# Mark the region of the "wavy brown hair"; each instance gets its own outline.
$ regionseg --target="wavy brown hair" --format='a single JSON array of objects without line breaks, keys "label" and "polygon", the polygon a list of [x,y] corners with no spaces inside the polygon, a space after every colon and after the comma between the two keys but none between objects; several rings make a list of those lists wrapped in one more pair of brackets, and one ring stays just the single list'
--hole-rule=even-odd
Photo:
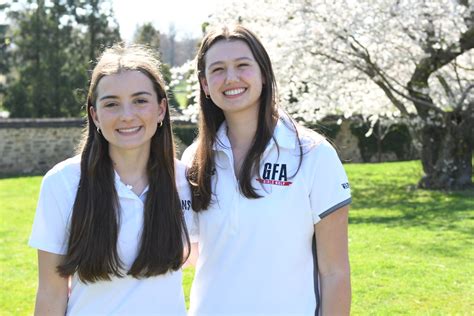
[{"label": "wavy brown hair", "polygon": [[246,28],[240,25],[223,26],[210,30],[204,37],[197,54],[197,68],[200,84],[199,104],[200,108],[199,121],[199,131],[197,141],[197,149],[192,164],[187,173],[193,195],[192,200],[193,209],[198,212],[207,209],[210,205],[212,196],[211,179],[215,165],[213,146],[216,141],[217,130],[225,119],[223,111],[209,98],[208,99],[200,81],[205,77],[206,59],[206,54],[211,47],[218,42],[239,40],[247,44],[260,68],[263,83],[258,114],[257,129],[251,146],[238,173],[239,189],[244,196],[252,199],[261,197],[251,183],[251,177],[258,172],[263,153],[273,134],[278,117],[278,111],[276,103],[277,91],[275,78],[270,58],[264,47],[256,35]]},{"label": "wavy brown hair", "polygon": [[168,107],[162,124],[151,139],[150,155],[147,166],[149,188],[144,206],[143,227],[137,256],[130,269],[125,271],[117,251],[118,228],[120,221],[120,207],[114,181],[114,169],[109,153],[107,140],[96,130],[90,111],[90,107],[96,107],[97,91],[98,84],[103,77],[127,71],[139,71],[147,76],[151,81],[158,97],[158,103],[167,98],[165,87],[160,71],[160,62],[153,52],[145,47],[136,45],[128,46],[120,44],[105,50],[93,70],[87,98],[87,125],[84,132],[81,148],[81,175],[72,213],[67,253],[64,260],[58,267],[59,275],[66,276],[76,273],[82,282],[95,282],[101,280],[110,280],[112,276],[122,277],[127,274],[137,278],[155,276],[180,268],[185,259],[184,250],[189,249],[189,242],[175,179],[175,150]]}]

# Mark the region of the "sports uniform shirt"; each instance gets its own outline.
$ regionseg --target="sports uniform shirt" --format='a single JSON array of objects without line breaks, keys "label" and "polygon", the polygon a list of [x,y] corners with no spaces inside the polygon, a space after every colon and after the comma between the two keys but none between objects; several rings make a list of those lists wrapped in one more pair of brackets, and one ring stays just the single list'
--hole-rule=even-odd
[{"label": "sports uniform shirt", "polygon": [[[346,174],[335,150],[321,135],[305,129],[299,130],[303,157],[299,171],[300,148],[293,125],[286,119],[280,119],[275,127],[274,134],[263,155],[258,175],[252,176],[252,185],[263,198],[249,199],[240,194],[237,180],[234,174],[232,149],[226,133],[227,127],[225,121],[219,128],[214,148],[215,160],[215,171],[211,182],[214,195],[209,209],[194,214],[194,219],[190,234],[193,242],[199,242],[199,257],[192,286],[189,315],[315,315],[318,298],[318,271],[312,244],[314,233],[314,225],[327,215],[351,202],[350,190]],[[189,165],[196,149],[195,143],[186,150],[182,160]]]},{"label": "sports uniform shirt", "polygon": [[[85,284],[79,280],[75,273],[72,278],[67,310],[67,315],[186,315],[185,301],[182,286],[182,271],[178,270],[169,272],[163,275],[140,279],[125,275],[123,278],[113,277],[111,281],[101,281]],[[48,252],[65,256],[67,252],[71,215],[80,177],[80,157],[76,156],[60,163],[51,169],[43,179],[33,227],[29,242],[29,246]],[[122,183],[117,173],[115,173],[115,184],[120,206],[120,224],[117,245],[118,254],[126,269],[130,268],[137,255],[143,224],[144,203],[147,190],[139,197]],[[176,161],[176,180],[182,206],[185,213],[185,218],[189,219],[190,205],[189,189],[185,177],[185,168],[180,162]]]}]

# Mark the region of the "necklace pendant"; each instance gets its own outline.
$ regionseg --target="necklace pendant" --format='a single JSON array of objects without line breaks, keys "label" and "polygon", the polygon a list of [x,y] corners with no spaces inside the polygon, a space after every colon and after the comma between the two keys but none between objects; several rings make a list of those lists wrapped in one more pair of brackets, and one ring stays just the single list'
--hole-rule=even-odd
[{"label": "necklace pendant", "polygon": [[130,190],[134,189],[133,188],[133,186],[129,184],[124,185]]}]

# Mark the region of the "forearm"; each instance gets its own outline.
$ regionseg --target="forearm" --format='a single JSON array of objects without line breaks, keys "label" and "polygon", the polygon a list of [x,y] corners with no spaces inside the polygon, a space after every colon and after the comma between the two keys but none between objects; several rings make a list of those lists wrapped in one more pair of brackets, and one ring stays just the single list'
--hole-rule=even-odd
[{"label": "forearm", "polygon": [[350,315],[351,295],[350,272],[348,267],[347,271],[343,271],[327,275],[321,276],[321,285],[322,307],[322,315]]},{"label": "forearm", "polygon": [[348,252],[348,206],[345,206],[340,209],[335,211],[315,226],[319,270],[321,283],[322,309],[322,315],[349,315],[351,302],[350,268]]},{"label": "forearm", "polygon": [[68,301],[68,278],[62,277],[57,273],[56,268],[63,259],[63,256],[39,250],[38,253],[38,270],[39,274],[38,285],[35,308],[35,316],[52,315],[65,315]]},{"label": "forearm", "polygon": [[68,298],[67,291],[67,287],[62,291],[54,291],[43,289],[38,289],[36,298],[35,311],[35,316],[52,315],[59,315],[63,316],[66,312]]}]

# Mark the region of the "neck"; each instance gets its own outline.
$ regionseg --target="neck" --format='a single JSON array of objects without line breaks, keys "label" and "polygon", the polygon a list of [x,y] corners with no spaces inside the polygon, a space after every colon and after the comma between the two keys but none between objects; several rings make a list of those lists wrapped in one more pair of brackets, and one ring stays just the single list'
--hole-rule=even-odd
[{"label": "neck", "polygon": [[132,190],[139,195],[148,184],[147,171],[147,165],[150,153],[150,149],[149,147],[145,149],[127,150],[119,150],[109,149],[109,154],[113,162],[113,167],[120,177],[121,181],[125,184],[133,187]]},{"label": "neck", "polygon": [[234,113],[233,115],[225,115],[228,128],[227,134],[233,150],[248,150],[252,143],[257,129],[258,119],[258,112],[251,115],[238,115],[238,113]]},{"label": "neck", "polygon": [[236,112],[232,115],[226,115],[226,120],[228,129],[227,134],[231,145],[234,163],[234,172],[236,177],[238,177],[244,160],[254,140],[258,121],[258,114],[252,115],[239,115]]}]

